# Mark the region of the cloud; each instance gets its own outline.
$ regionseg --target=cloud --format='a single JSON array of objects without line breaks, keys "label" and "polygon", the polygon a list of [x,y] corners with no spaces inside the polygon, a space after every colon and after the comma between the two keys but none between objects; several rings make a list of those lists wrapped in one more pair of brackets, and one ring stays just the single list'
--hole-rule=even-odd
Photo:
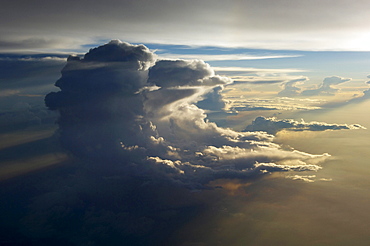
[{"label": "cloud", "polygon": [[29,38],[25,37],[17,40],[7,39],[0,40],[0,49],[4,52],[14,52],[18,53],[22,51],[28,53],[34,50],[42,50],[44,51],[56,49],[62,49],[69,45],[73,45],[74,41],[70,38],[47,38],[33,37]]},{"label": "cloud", "polygon": [[282,97],[280,98],[268,99],[254,98],[250,99],[248,98],[237,98],[239,99],[225,98],[230,101],[231,109],[238,111],[248,111],[271,110],[312,110],[321,108],[318,105],[324,101],[316,99],[298,98]]},{"label": "cloud", "polygon": [[160,60],[150,69],[149,74],[149,78],[148,82],[156,85],[162,87],[189,86],[200,86],[198,85],[213,86],[223,84],[232,83],[231,79],[225,77],[215,76],[214,70],[206,63],[204,61],[198,60],[187,61],[183,60]]},{"label": "cloud", "polygon": [[48,124],[53,125],[56,119],[57,114],[46,109],[43,103],[42,97],[28,97],[12,96],[8,96],[4,98],[0,98],[0,133],[2,133],[17,130],[26,129],[31,126],[39,126],[42,124]]},{"label": "cloud", "polygon": [[0,132],[8,132],[27,128],[31,126],[40,126],[40,124],[54,124],[57,114],[56,112],[52,112],[45,107],[44,100],[44,95],[54,89],[53,81],[57,79],[61,70],[65,64],[67,58],[65,55],[49,54],[30,54],[26,55],[10,54],[0,54]]},{"label": "cloud", "polygon": [[[370,81],[366,81],[366,84],[370,84]],[[367,78],[370,78],[370,75],[368,75]]]},{"label": "cloud", "polygon": [[263,131],[271,134],[275,134],[281,130],[300,131],[320,131],[331,130],[354,129],[366,129],[366,128],[358,124],[349,125],[345,124],[330,124],[322,122],[304,122],[302,119],[300,122],[291,119],[287,119],[279,120],[275,117],[267,118],[260,116],[255,119],[252,123],[245,128],[245,131]]},{"label": "cloud", "polygon": [[303,83],[306,81],[308,81],[308,78],[306,77],[301,77],[303,78],[294,79],[287,82],[283,84],[283,90],[278,93],[278,96],[288,97],[292,97],[297,96],[300,94],[301,90],[302,89],[296,86]]},{"label": "cloud", "polygon": [[211,89],[213,90],[209,92],[203,96],[202,97],[203,100],[200,101],[196,104],[199,108],[207,110],[216,111],[220,111],[224,109],[227,103],[227,101],[225,101],[221,93],[223,89],[223,87],[222,86],[218,86]]},{"label": "cloud", "polygon": [[[67,57],[62,55],[48,54],[44,55],[0,55],[0,88],[2,91],[15,89],[20,91],[22,93],[32,93],[29,91],[35,91],[36,88],[40,89],[49,85],[53,86],[51,81],[56,80],[61,69],[64,65]],[[42,91],[41,94],[45,94],[47,91]],[[52,87],[47,88],[48,91],[53,88]]]},{"label": "cloud", "polygon": [[298,69],[290,68],[292,69],[280,68],[274,69],[262,68],[242,67],[213,67],[214,70],[220,72],[236,73],[239,74],[241,73],[246,74],[244,73],[251,74],[279,74],[298,73],[305,72],[307,71],[302,69]]},{"label": "cloud", "polygon": [[[232,61],[239,60],[256,60],[269,59],[286,58],[299,57],[302,55],[264,55],[256,56],[258,55],[238,54],[216,54],[218,55],[210,54],[175,54],[163,53],[159,55],[161,59],[167,59],[165,60],[174,59],[186,59],[184,60],[191,59],[189,60],[200,59],[206,61],[221,61],[234,60]],[[226,70],[221,70],[224,71]]]},{"label": "cloud", "polygon": [[321,85],[317,89],[309,90],[302,91],[301,94],[303,96],[325,95],[331,95],[336,93],[339,89],[337,89],[331,86],[333,86],[338,85],[351,80],[350,78],[342,78],[337,76],[334,76],[330,77],[326,77]]},{"label": "cloud", "polygon": [[316,175],[290,175],[286,176],[286,178],[294,180],[299,180],[310,183],[315,182],[314,178],[316,178]]},{"label": "cloud", "polygon": [[108,169],[154,179],[166,180],[192,188],[204,187],[209,181],[219,178],[249,178],[259,176],[270,172],[320,170],[318,164],[330,155],[314,155],[283,148],[273,142],[273,136],[264,132],[238,132],[231,129],[218,127],[215,123],[207,121],[205,111],[195,105],[201,101],[212,96],[215,102],[222,103],[219,93],[223,85],[231,83],[231,79],[216,75],[210,65],[200,60],[187,61],[181,60],[163,60],[155,61],[155,54],[143,45],[134,45],[115,40],[96,48],[92,49],[82,57],[70,56],[62,72],[62,76],[55,84],[60,88],[60,92],[52,92],[45,97],[46,104],[49,108],[58,110],[60,114],[59,125],[62,144],[76,155],[93,162],[96,166],[103,165]]},{"label": "cloud", "polygon": [[[275,84],[284,82],[284,80],[282,79],[273,79],[275,78],[269,79],[257,79],[253,77],[246,80],[235,80],[234,84],[254,84],[263,85]],[[244,79],[246,79],[245,77]]]},{"label": "cloud", "polygon": [[[251,180],[276,172],[283,172],[288,175],[299,172],[316,172],[322,169],[321,163],[331,157],[328,153],[314,155],[274,143],[274,136],[265,132],[257,131],[240,132],[227,128],[223,128],[207,120],[206,111],[197,106],[202,100],[211,99],[207,104],[212,101],[221,103],[220,90],[230,79],[215,74],[209,65],[201,61],[155,61],[155,54],[144,46],[114,41],[89,51],[85,56],[70,56],[56,85],[61,90],[48,94],[45,98],[46,106],[59,112],[58,131],[62,146],[76,156],[72,172],[61,173],[56,171],[53,177],[45,176],[44,192],[33,198],[25,216],[21,220],[22,232],[30,238],[55,238],[79,245],[99,245],[103,242],[109,245],[120,245],[124,242],[133,245],[162,244],[176,228],[180,228],[203,209],[207,209],[206,203],[213,203],[208,199],[199,199],[198,191],[211,188],[206,184],[217,179],[236,179]],[[17,105],[22,109],[28,105]]]}]

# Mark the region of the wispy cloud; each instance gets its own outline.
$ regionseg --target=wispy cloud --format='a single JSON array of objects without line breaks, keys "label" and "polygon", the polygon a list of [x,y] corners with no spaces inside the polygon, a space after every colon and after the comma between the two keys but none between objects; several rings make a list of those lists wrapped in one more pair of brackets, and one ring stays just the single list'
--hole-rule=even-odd
[{"label": "wispy cloud", "polygon": [[310,183],[315,182],[316,175],[290,175],[286,176],[286,178],[294,180],[298,180]]}]

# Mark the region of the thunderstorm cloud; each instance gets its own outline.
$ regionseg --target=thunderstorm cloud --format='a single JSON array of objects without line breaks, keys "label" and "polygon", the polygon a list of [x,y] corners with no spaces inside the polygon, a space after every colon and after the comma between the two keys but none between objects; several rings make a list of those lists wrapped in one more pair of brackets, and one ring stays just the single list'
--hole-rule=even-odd
[{"label": "thunderstorm cloud", "polygon": [[321,167],[317,165],[330,155],[315,155],[284,148],[273,142],[274,135],[260,131],[237,132],[231,129],[218,127],[215,123],[208,121],[204,110],[195,105],[214,94],[214,100],[222,104],[219,93],[223,85],[232,83],[230,78],[217,75],[208,63],[198,60],[189,61],[181,60],[156,60],[156,55],[143,45],[134,45],[116,40],[92,49],[82,57],[70,56],[60,78],[55,85],[60,88],[59,92],[49,93],[44,100],[50,109],[58,110],[60,114],[59,124],[61,141],[64,147],[76,155],[89,160],[98,166],[103,165],[114,172],[123,172],[177,183],[191,188],[200,187],[212,180],[219,178],[249,178],[272,172],[289,171],[318,171]]}]

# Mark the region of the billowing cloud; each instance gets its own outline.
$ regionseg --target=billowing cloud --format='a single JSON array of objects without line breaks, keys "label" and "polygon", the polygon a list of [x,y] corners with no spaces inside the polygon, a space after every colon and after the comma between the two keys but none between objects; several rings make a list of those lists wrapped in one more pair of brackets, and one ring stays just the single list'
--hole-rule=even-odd
[{"label": "billowing cloud", "polygon": [[342,78],[337,76],[334,76],[330,77],[326,77],[321,85],[317,89],[309,90],[302,91],[301,94],[303,96],[325,95],[331,95],[337,92],[339,90],[331,86],[333,86],[338,85],[351,80],[350,78]]},{"label": "billowing cloud", "polygon": [[252,123],[245,128],[245,131],[263,131],[272,134],[274,134],[282,130],[299,131],[320,131],[331,130],[354,129],[364,129],[366,128],[358,124],[349,125],[345,124],[330,124],[322,122],[304,122],[303,119],[300,121],[296,121],[292,119],[286,119],[280,120],[274,117],[267,118],[260,116],[255,119]]},{"label": "billowing cloud", "polygon": [[46,105],[51,109],[57,109],[60,114],[59,124],[61,141],[65,147],[80,157],[93,161],[94,165],[107,165],[118,172],[126,172],[155,179],[166,180],[190,187],[201,187],[213,179],[222,178],[249,178],[275,171],[318,171],[321,167],[317,165],[330,155],[312,155],[294,150],[283,148],[273,142],[273,136],[265,132],[238,132],[231,129],[218,127],[215,123],[207,121],[205,111],[195,105],[209,93],[218,94],[224,84],[231,83],[231,79],[217,75],[211,67],[203,61],[163,60],[155,61],[155,55],[143,45],[133,45],[115,40],[97,48],[91,49],[84,57],[70,56],[62,72],[62,77],[55,83],[61,90],[47,95],[45,99]]},{"label": "billowing cloud", "polygon": [[150,69],[148,82],[156,85],[162,87],[189,86],[197,86],[202,85],[211,86],[230,83],[233,81],[225,77],[215,76],[214,71],[208,64],[200,60],[184,61],[186,60],[160,60]]},{"label": "billowing cloud", "polygon": [[[201,61],[167,62],[155,60],[155,55],[144,46],[113,41],[91,50],[84,57],[70,56],[56,85],[61,91],[49,93],[45,98],[46,105],[60,113],[58,122],[60,139],[63,146],[77,156],[72,172],[55,172],[53,177],[46,176],[43,191],[35,196],[20,222],[22,233],[37,243],[38,238],[57,238],[61,243],[81,245],[120,245],[124,242],[130,245],[162,245],[172,232],[186,223],[203,209],[208,209],[202,198],[199,202],[199,193],[193,191],[207,188],[210,181],[223,178],[250,180],[275,172],[283,172],[287,175],[294,175],[301,171],[311,175],[322,168],[321,164],[330,154],[313,155],[274,143],[274,136],[262,131],[239,132],[228,128],[223,128],[207,120],[206,111],[195,105],[215,95],[214,101],[220,101],[219,93],[225,83],[229,83],[230,79],[216,74],[210,66]],[[169,72],[168,81],[165,75],[164,70]],[[19,105],[20,109],[28,105]]]},{"label": "billowing cloud", "polygon": [[221,86],[216,86],[209,92],[203,96],[203,100],[199,101],[196,105],[202,109],[214,111],[220,111],[224,109],[227,103],[221,94],[223,87]]}]

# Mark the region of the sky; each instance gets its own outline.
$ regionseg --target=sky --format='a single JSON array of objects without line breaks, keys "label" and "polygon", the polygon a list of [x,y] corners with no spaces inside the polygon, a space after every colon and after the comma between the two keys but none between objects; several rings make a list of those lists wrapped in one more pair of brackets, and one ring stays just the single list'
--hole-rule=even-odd
[{"label": "sky", "polygon": [[368,30],[368,1],[327,0],[315,1],[266,0],[228,1],[83,1],[5,1],[0,10],[0,215],[0,244],[9,245],[233,245],[369,245],[369,155],[370,119],[367,113],[370,101],[370,34]]},{"label": "sky", "polygon": [[236,0],[226,2],[206,0],[198,1],[169,1],[165,0],[147,1],[119,1],[115,0],[103,1],[66,1],[62,2],[38,0],[31,3],[24,1],[6,1],[2,1],[1,18],[2,25],[1,30],[2,35],[1,46],[3,50],[66,50],[75,49],[80,50],[81,46],[115,38],[131,42],[206,46],[241,47],[272,49],[316,50],[352,50],[369,51],[368,44],[370,39],[367,22],[369,5],[368,1],[360,0],[355,2],[348,0],[303,1],[285,0],[242,1]]}]

